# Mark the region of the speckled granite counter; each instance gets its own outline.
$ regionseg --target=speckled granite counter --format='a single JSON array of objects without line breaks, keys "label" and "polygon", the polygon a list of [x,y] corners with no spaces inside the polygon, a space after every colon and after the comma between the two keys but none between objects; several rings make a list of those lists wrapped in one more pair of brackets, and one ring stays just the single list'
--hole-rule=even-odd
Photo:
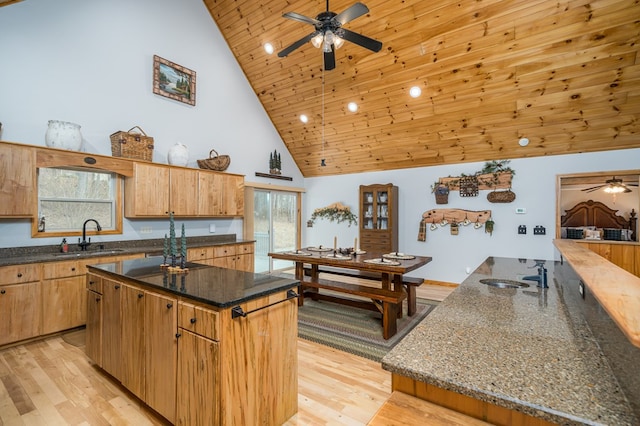
[{"label": "speckled granite counter", "polygon": [[554,269],[560,263],[547,261],[549,289],[538,289],[534,281],[524,281],[531,287],[516,289],[494,288],[478,282],[484,278],[498,278],[522,281],[523,275],[535,275],[534,261],[503,258],[489,258],[381,361],[383,368],[393,373],[493,404],[560,424],[591,424],[632,425],[638,422],[605,357],[600,350],[588,326],[568,309],[563,299],[562,289],[555,280]]},{"label": "speckled granite counter", "polygon": [[[4,248],[0,248],[0,266],[45,262],[51,262],[104,256],[134,254],[143,253],[147,255],[162,255],[164,239],[148,239],[146,240],[130,240],[111,242],[94,242],[87,251],[81,252],[75,243],[69,243],[69,253],[60,253],[59,246],[35,246]],[[224,234],[212,236],[187,237],[187,247],[192,248],[253,242],[253,240],[237,240],[235,234]]]},{"label": "speckled granite counter", "polygon": [[224,268],[188,263],[189,272],[185,274],[172,274],[160,268],[161,259],[155,258],[143,258],[88,266],[89,272],[96,271],[101,271],[116,278],[125,277],[144,287],[159,289],[213,306],[220,308],[225,308],[299,286],[298,281],[265,274],[257,274]]}]

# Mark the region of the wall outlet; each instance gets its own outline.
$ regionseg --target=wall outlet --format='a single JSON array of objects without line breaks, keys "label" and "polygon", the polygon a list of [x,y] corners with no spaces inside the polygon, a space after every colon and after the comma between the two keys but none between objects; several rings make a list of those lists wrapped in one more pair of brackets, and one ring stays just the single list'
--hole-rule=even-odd
[{"label": "wall outlet", "polygon": [[141,227],[140,230],[140,234],[148,234],[152,233],[152,227]]},{"label": "wall outlet", "polygon": [[518,234],[520,234],[522,235],[527,233],[527,229],[526,225],[522,225],[518,226]]},{"label": "wall outlet", "polygon": [[516,208],[515,211],[516,214],[526,214],[526,208]]},{"label": "wall outlet", "polygon": [[538,225],[539,226],[535,226],[533,232],[534,235],[545,235],[546,233],[546,228],[542,226]]},{"label": "wall outlet", "polygon": [[210,224],[209,227],[209,232],[211,233],[215,233],[216,231],[216,225],[214,224]]}]

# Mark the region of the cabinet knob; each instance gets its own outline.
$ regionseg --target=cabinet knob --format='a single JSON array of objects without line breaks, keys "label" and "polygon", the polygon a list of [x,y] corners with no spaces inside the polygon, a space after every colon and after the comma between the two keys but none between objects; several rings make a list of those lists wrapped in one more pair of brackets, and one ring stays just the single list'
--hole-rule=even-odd
[{"label": "cabinet knob", "polygon": [[138,296],[139,299],[143,297],[145,295],[143,293],[139,293]]},{"label": "cabinet knob", "polygon": [[17,276],[19,278],[21,278],[23,276],[22,273],[18,273]]},{"label": "cabinet knob", "polygon": [[191,318],[190,321],[191,324],[194,324],[195,323],[197,319],[195,318]]},{"label": "cabinet knob", "polygon": [[77,268],[73,267],[72,266],[71,271],[75,271],[76,269]]},{"label": "cabinet knob", "polygon": [[96,302],[100,302],[101,300],[101,298],[100,297],[96,297]]},{"label": "cabinet knob", "polygon": [[0,289],[0,294],[5,294],[6,292],[6,290],[2,289],[1,291]]},{"label": "cabinet knob", "polygon": [[171,303],[167,303],[167,309],[171,309],[173,306],[173,304]]},{"label": "cabinet knob", "polygon": [[114,289],[116,290],[120,289],[120,285],[114,285]]},{"label": "cabinet knob", "polygon": [[89,281],[89,285],[93,285],[96,283],[93,281]]},{"label": "cabinet knob", "polygon": [[181,337],[181,333],[176,333],[175,336],[176,338],[180,338]]}]

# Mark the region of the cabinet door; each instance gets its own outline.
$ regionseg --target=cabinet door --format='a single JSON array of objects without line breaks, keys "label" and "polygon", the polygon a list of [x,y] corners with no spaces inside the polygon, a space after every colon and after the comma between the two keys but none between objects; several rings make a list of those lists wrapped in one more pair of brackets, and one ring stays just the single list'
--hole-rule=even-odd
[{"label": "cabinet door", "polygon": [[207,172],[199,171],[199,186],[198,215],[203,216],[244,216],[244,177],[221,173]]},{"label": "cabinet door", "polygon": [[117,379],[121,379],[121,369],[123,361],[121,358],[121,330],[120,307],[120,298],[122,290],[122,284],[113,280],[103,279],[103,315],[102,338],[103,347],[102,362],[102,368],[107,372]]},{"label": "cabinet door", "polygon": [[[177,394],[177,425],[193,426],[202,425],[220,425],[220,365],[219,344],[212,340],[196,335],[184,329],[180,329],[181,336],[178,340],[178,355]],[[240,401],[230,401],[230,406]],[[232,370],[227,370],[227,374],[233,374]]]},{"label": "cabinet door", "polygon": [[144,308],[145,316],[145,356],[146,360],[145,399],[148,405],[173,423],[175,423],[176,397],[177,353],[177,300],[151,292],[145,292],[145,304]]},{"label": "cabinet door", "polygon": [[176,216],[196,216],[198,213],[198,170],[180,169],[170,169],[170,182],[169,186],[170,208]]},{"label": "cabinet door", "polygon": [[122,357],[121,361],[123,365],[121,380],[122,384],[135,395],[144,400],[144,393],[145,359],[144,344],[145,340],[144,336],[145,332],[144,323],[145,293],[143,290],[127,285],[122,285],[120,305],[121,313],[121,345]]},{"label": "cabinet door", "polygon": [[47,334],[64,330],[83,325],[86,323],[86,310],[85,277],[81,276],[70,277],[55,279],[43,280],[42,285],[42,325],[41,330],[42,334]]},{"label": "cabinet door", "polygon": [[36,171],[35,164],[35,150],[28,147],[22,147],[9,144],[0,144],[0,217],[33,217],[35,213],[35,175]]},{"label": "cabinet door", "polygon": [[102,367],[102,295],[90,290],[86,290],[87,316],[85,338],[85,352],[87,356],[95,362],[98,366]]},{"label": "cabinet door", "polygon": [[15,342],[40,335],[40,282],[31,282],[31,283],[8,285],[0,286],[0,345]]},{"label": "cabinet door", "polygon": [[254,253],[249,253],[247,254],[243,254],[236,256],[236,260],[234,268],[241,271],[250,272],[254,272]]},{"label": "cabinet door", "polygon": [[244,178],[240,176],[228,175],[223,175],[223,183],[222,212],[223,215],[232,216],[244,216]]},{"label": "cabinet door", "polygon": [[125,179],[125,217],[132,217],[166,216],[170,210],[169,207],[169,178],[170,170],[168,167],[139,163],[135,163],[134,170],[134,176]]}]

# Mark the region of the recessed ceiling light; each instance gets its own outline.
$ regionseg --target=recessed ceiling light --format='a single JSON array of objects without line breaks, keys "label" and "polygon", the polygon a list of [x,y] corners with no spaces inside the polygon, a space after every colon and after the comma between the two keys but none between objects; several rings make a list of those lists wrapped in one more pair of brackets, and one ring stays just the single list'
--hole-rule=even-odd
[{"label": "recessed ceiling light", "polygon": [[299,118],[302,123],[306,123],[308,122],[308,118],[305,114],[301,114],[299,117]]},{"label": "recessed ceiling light", "polygon": [[421,91],[420,87],[416,86],[412,86],[414,87],[411,87],[409,93],[411,97],[416,98],[420,96],[421,95]]},{"label": "recessed ceiling light", "polygon": [[529,139],[527,138],[521,138],[518,143],[519,143],[520,146],[524,147],[528,145],[529,143]]},{"label": "recessed ceiling light", "polygon": [[347,106],[349,111],[354,112],[356,112],[358,110],[358,106],[357,103],[353,102],[349,102]]},{"label": "recessed ceiling light", "polygon": [[274,52],[274,48],[272,44],[270,43],[265,43],[264,46],[264,50],[265,50],[267,54],[272,54]]}]

